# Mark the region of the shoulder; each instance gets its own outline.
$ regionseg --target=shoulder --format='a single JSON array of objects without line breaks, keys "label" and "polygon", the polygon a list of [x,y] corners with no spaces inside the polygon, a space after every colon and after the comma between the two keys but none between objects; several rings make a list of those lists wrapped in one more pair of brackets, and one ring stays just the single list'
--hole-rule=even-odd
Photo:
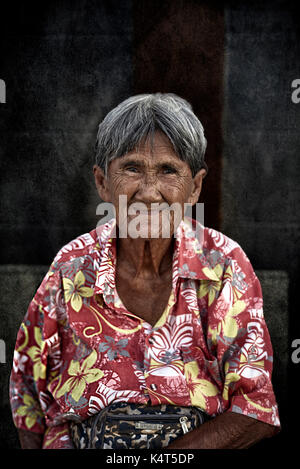
[{"label": "shoulder", "polygon": [[178,231],[179,243],[179,247],[181,258],[190,266],[193,271],[198,270],[203,272],[208,277],[212,279],[218,277],[219,280],[223,281],[229,277],[233,279],[238,276],[242,278],[253,278],[254,272],[250,260],[238,242],[237,242],[218,230],[202,225],[199,221],[189,218],[185,218],[180,227],[180,231]]},{"label": "shoulder", "polygon": [[87,282],[92,285],[94,283],[96,274],[95,269],[95,262],[99,255],[100,248],[96,228],[75,238],[63,246],[57,253],[51,265],[48,273],[49,279],[49,285],[52,284],[55,286],[60,285],[63,280],[67,278],[73,282],[82,283]]},{"label": "shoulder", "polygon": [[82,234],[72,240],[66,244],[59,250],[54,258],[52,265],[56,267],[67,262],[70,262],[82,257],[87,256],[92,254],[97,247],[98,239],[96,229],[95,229],[90,232]]},{"label": "shoulder", "polygon": [[112,234],[112,229],[113,223],[109,222],[107,224],[101,225],[89,232],[83,234],[70,241],[61,248],[56,255],[51,265],[50,269],[51,275],[56,274],[57,277],[63,277],[73,280],[78,272],[82,272],[87,280],[89,280],[92,284],[95,278],[96,271],[99,266],[108,241]]},{"label": "shoulder", "polygon": [[196,250],[202,250],[206,253],[211,253],[223,258],[242,257],[247,256],[238,242],[235,241],[225,234],[215,229],[203,225],[195,219],[185,218],[184,222],[181,225],[182,228],[179,235],[186,242],[189,240],[194,240]]},{"label": "shoulder", "polygon": [[218,252],[220,256],[227,260],[227,263],[231,261],[252,269],[250,261],[246,253],[239,243],[223,233],[212,228],[204,227],[204,237],[203,244],[205,252]]},{"label": "shoulder", "polygon": [[219,263],[219,272],[223,283],[231,282],[238,295],[251,292],[254,285],[256,289],[256,296],[260,295],[257,289],[259,281],[253,268],[252,264],[247,255],[239,243],[217,230],[210,228],[205,228],[204,233],[203,250],[213,268]]},{"label": "shoulder", "polygon": [[246,253],[239,243],[220,231],[210,227],[206,227],[195,220],[189,220],[193,222],[191,226],[190,221],[187,226],[193,227],[191,232],[187,227],[185,235],[193,237],[196,234],[198,248],[201,252],[200,257],[202,263],[211,269],[216,273],[220,280],[230,277],[233,279],[249,279],[250,283],[254,281],[256,276],[251,263]]},{"label": "shoulder", "polygon": [[209,227],[204,227],[204,236],[203,240],[204,248],[210,250],[214,250],[219,251],[225,256],[229,256],[232,254],[240,252],[238,251],[243,251],[240,245],[235,241],[226,235],[221,232]]}]

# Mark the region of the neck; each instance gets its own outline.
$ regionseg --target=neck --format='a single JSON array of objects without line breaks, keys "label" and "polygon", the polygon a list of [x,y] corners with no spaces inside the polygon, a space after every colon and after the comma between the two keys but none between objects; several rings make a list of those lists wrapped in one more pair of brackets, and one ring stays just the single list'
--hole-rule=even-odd
[{"label": "neck", "polygon": [[167,272],[169,272],[172,264],[173,252],[173,238],[153,239],[149,240],[140,238],[136,239],[128,238],[118,238],[117,240],[118,262],[127,272],[135,278],[145,278],[149,279],[162,277]]}]

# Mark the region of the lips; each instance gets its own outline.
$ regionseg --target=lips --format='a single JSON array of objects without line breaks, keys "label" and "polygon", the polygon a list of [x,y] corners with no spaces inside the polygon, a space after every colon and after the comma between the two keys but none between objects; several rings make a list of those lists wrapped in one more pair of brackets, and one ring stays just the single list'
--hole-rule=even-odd
[{"label": "lips", "polygon": [[152,206],[148,207],[146,203],[140,202],[133,202],[128,206],[128,210],[133,211],[136,213],[145,214],[150,214],[155,213],[155,214],[169,209],[170,206],[165,202],[155,203],[153,203],[154,207]]}]

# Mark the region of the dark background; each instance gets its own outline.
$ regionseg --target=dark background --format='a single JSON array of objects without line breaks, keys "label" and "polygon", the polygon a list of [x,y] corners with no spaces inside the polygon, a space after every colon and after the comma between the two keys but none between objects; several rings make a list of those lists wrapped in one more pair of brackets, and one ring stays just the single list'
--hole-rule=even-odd
[{"label": "dark background", "polygon": [[[23,264],[48,266],[56,253],[63,245],[79,235],[95,228],[97,222],[96,209],[98,199],[92,176],[93,150],[98,124],[105,114],[123,99],[140,92],[174,92],[189,100],[204,126],[208,142],[207,159],[209,170],[201,197],[205,205],[205,224],[221,231],[239,242],[256,269],[286,271],[289,277],[289,343],[300,336],[298,317],[299,305],[298,285],[299,281],[300,138],[299,127],[300,106],[291,101],[291,82],[300,76],[300,10],[295,1],[225,2],[182,0],[99,0],[65,1],[15,3],[0,6],[0,78],[6,81],[7,103],[0,105],[1,215],[0,227],[1,265],[6,266]],[[294,436],[290,426],[298,411],[297,365],[289,359],[288,393],[279,398],[283,432],[271,442],[264,443],[269,447],[290,445]],[[11,428],[10,414],[0,415],[0,447],[10,446],[6,428]],[[7,364],[0,364],[2,375],[9,372],[14,343],[7,343]],[[4,338],[6,325],[2,319],[0,326],[0,338]],[[5,400],[7,390],[3,388],[1,394]],[[14,325],[16,335],[19,323]]]}]

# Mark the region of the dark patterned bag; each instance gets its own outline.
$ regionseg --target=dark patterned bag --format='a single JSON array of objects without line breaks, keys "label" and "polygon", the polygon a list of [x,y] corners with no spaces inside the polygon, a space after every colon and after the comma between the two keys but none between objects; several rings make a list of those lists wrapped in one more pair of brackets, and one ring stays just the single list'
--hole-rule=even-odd
[{"label": "dark patterned bag", "polygon": [[115,403],[105,408],[97,414],[79,423],[73,422],[70,423],[70,432],[75,448],[80,449],[154,449],[166,447],[175,439],[196,428],[206,421],[208,417],[204,412],[195,407],[184,407],[168,405],[151,406],[147,405],[122,402],[123,403]]}]

